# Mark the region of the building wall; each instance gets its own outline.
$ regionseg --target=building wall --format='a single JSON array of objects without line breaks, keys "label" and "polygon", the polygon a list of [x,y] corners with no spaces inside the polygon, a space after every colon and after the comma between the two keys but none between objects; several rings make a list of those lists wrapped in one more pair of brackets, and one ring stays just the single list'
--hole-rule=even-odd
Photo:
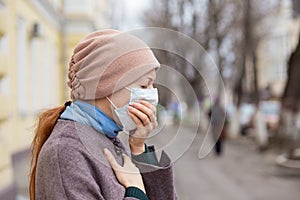
[{"label": "building wall", "polygon": [[[1,113],[0,128],[0,192],[14,183],[13,176],[12,156],[28,149],[33,137],[33,130],[36,114],[43,108],[61,103],[63,92],[61,86],[62,67],[61,58],[61,35],[59,18],[54,17],[50,11],[59,10],[60,7],[50,8],[51,4],[43,4],[38,0],[1,0],[0,15],[1,19],[0,26],[0,70],[2,73],[0,81],[0,109]],[[39,30],[34,32],[34,26]]]},{"label": "building wall", "polygon": [[63,104],[69,97],[69,90],[66,86],[68,63],[73,49],[77,42],[88,33],[100,29],[109,28],[108,4],[108,0],[0,0],[0,113],[0,199],[12,199],[17,190],[25,195],[28,195],[29,153],[29,149],[34,133],[35,120],[38,113],[45,108],[54,107]]}]

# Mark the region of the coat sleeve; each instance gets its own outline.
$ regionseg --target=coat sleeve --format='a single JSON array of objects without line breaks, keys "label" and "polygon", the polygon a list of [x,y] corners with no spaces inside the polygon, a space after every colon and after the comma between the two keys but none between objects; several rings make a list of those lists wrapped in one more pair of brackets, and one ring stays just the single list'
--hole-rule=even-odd
[{"label": "coat sleeve", "polygon": [[[140,160],[135,160],[133,157],[133,161],[139,169],[142,175],[144,184],[146,191],[147,195],[149,199],[158,200],[163,200],[167,199],[170,200],[177,199],[177,196],[174,184],[173,169],[170,158],[169,158],[167,154],[163,151],[162,154],[160,161],[159,160],[158,165],[154,165],[150,162],[143,162]],[[145,157],[153,157],[157,158],[154,151],[150,152],[146,154],[152,154]]]},{"label": "coat sleeve", "polygon": [[[79,150],[77,144],[62,144],[58,142],[58,143],[42,151],[39,157],[36,180],[36,200],[49,199],[58,199],[62,200],[66,199],[79,200],[103,200],[105,199],[102,194],[101,188],[95,179],[94,173],[86,155]],[[129,197],[124,197],[125,200],[137,200],[137,198]]]}]

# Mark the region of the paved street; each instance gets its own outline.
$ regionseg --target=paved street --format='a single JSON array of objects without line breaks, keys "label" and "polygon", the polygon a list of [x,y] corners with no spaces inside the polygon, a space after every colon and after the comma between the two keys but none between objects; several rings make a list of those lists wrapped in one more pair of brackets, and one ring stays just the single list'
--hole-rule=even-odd
[{"label": "paved street", "polygon": [[[254,143],[248,139],[240,139],[237,141],[227,141],[225,148],[225,153],[223,157],[219,158],[214,155],[210,155],[204,159],[200,160],[198,158],[199,148],[203,139],[203,134],[198,134],[190,147],[175,163],[175,179],[177,191],[180,199],[187,200],[191,199],[218,200],[284,200],[300,200],[300,172],[288,171],[278,167],[274,163],[274,155],[270,154],[260,154],[256,151]],[[170,128],[166,135],[167,139],[172,133],[176,132],[176,128]],[[190,128],[185,128],[185,133],[187,137],[190,133]],[[162,143],[161,138],[159,143]]]}]

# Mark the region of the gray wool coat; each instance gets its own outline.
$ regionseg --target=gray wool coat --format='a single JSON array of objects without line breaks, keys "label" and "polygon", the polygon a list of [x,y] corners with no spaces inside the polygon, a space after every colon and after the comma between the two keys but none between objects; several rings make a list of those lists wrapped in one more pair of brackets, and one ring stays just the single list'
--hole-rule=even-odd
[{"label": "gray wool coat", "polygon": [[[125,189],[118,181],[115,176],[113,171],[103,153],[103,148],[108,148],[112,153],[119,164],[123,164],[122,155],[117,155],[113,141],[102,134],[97,132],[91,127],[72,121],[59,119],[50,136],[43,146],[38,159],[36,175],[35,190],[36,200],[62,200],[66,199],[77,200],[119,200],[123,199],[130,200],[136,200],[136,198],[130,197],[124,197]],[[135,162],[136,166],[140,169],[148,198],[152,200],[168,200],[177,199],[177,197],[174,186],[172,168],[169,157],[163,152],[158,166],[153,165],[140,162]],[[121,151],[130,156],[129,150],[117,139]]]}]

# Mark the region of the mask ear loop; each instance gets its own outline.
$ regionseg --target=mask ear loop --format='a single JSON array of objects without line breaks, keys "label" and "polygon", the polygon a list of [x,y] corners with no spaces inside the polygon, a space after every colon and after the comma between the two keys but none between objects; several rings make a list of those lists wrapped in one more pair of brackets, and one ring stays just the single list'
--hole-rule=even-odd
[{"label": "mask ear loop", "polygon": [[117,109],[116,105],[107,97],[106,98],[111,104],[115,109]]},{"label": "mask ear loop", "polygon": [[124,87],[129,91],[131,91],[131,88],[128,87]]},{"label": "mask ear loop", "polygon": [[[106,98],[116,110],[118,107],[106,96]],[[128,90],[131,91],[131,88],[127,87],[124,87]]]}]

